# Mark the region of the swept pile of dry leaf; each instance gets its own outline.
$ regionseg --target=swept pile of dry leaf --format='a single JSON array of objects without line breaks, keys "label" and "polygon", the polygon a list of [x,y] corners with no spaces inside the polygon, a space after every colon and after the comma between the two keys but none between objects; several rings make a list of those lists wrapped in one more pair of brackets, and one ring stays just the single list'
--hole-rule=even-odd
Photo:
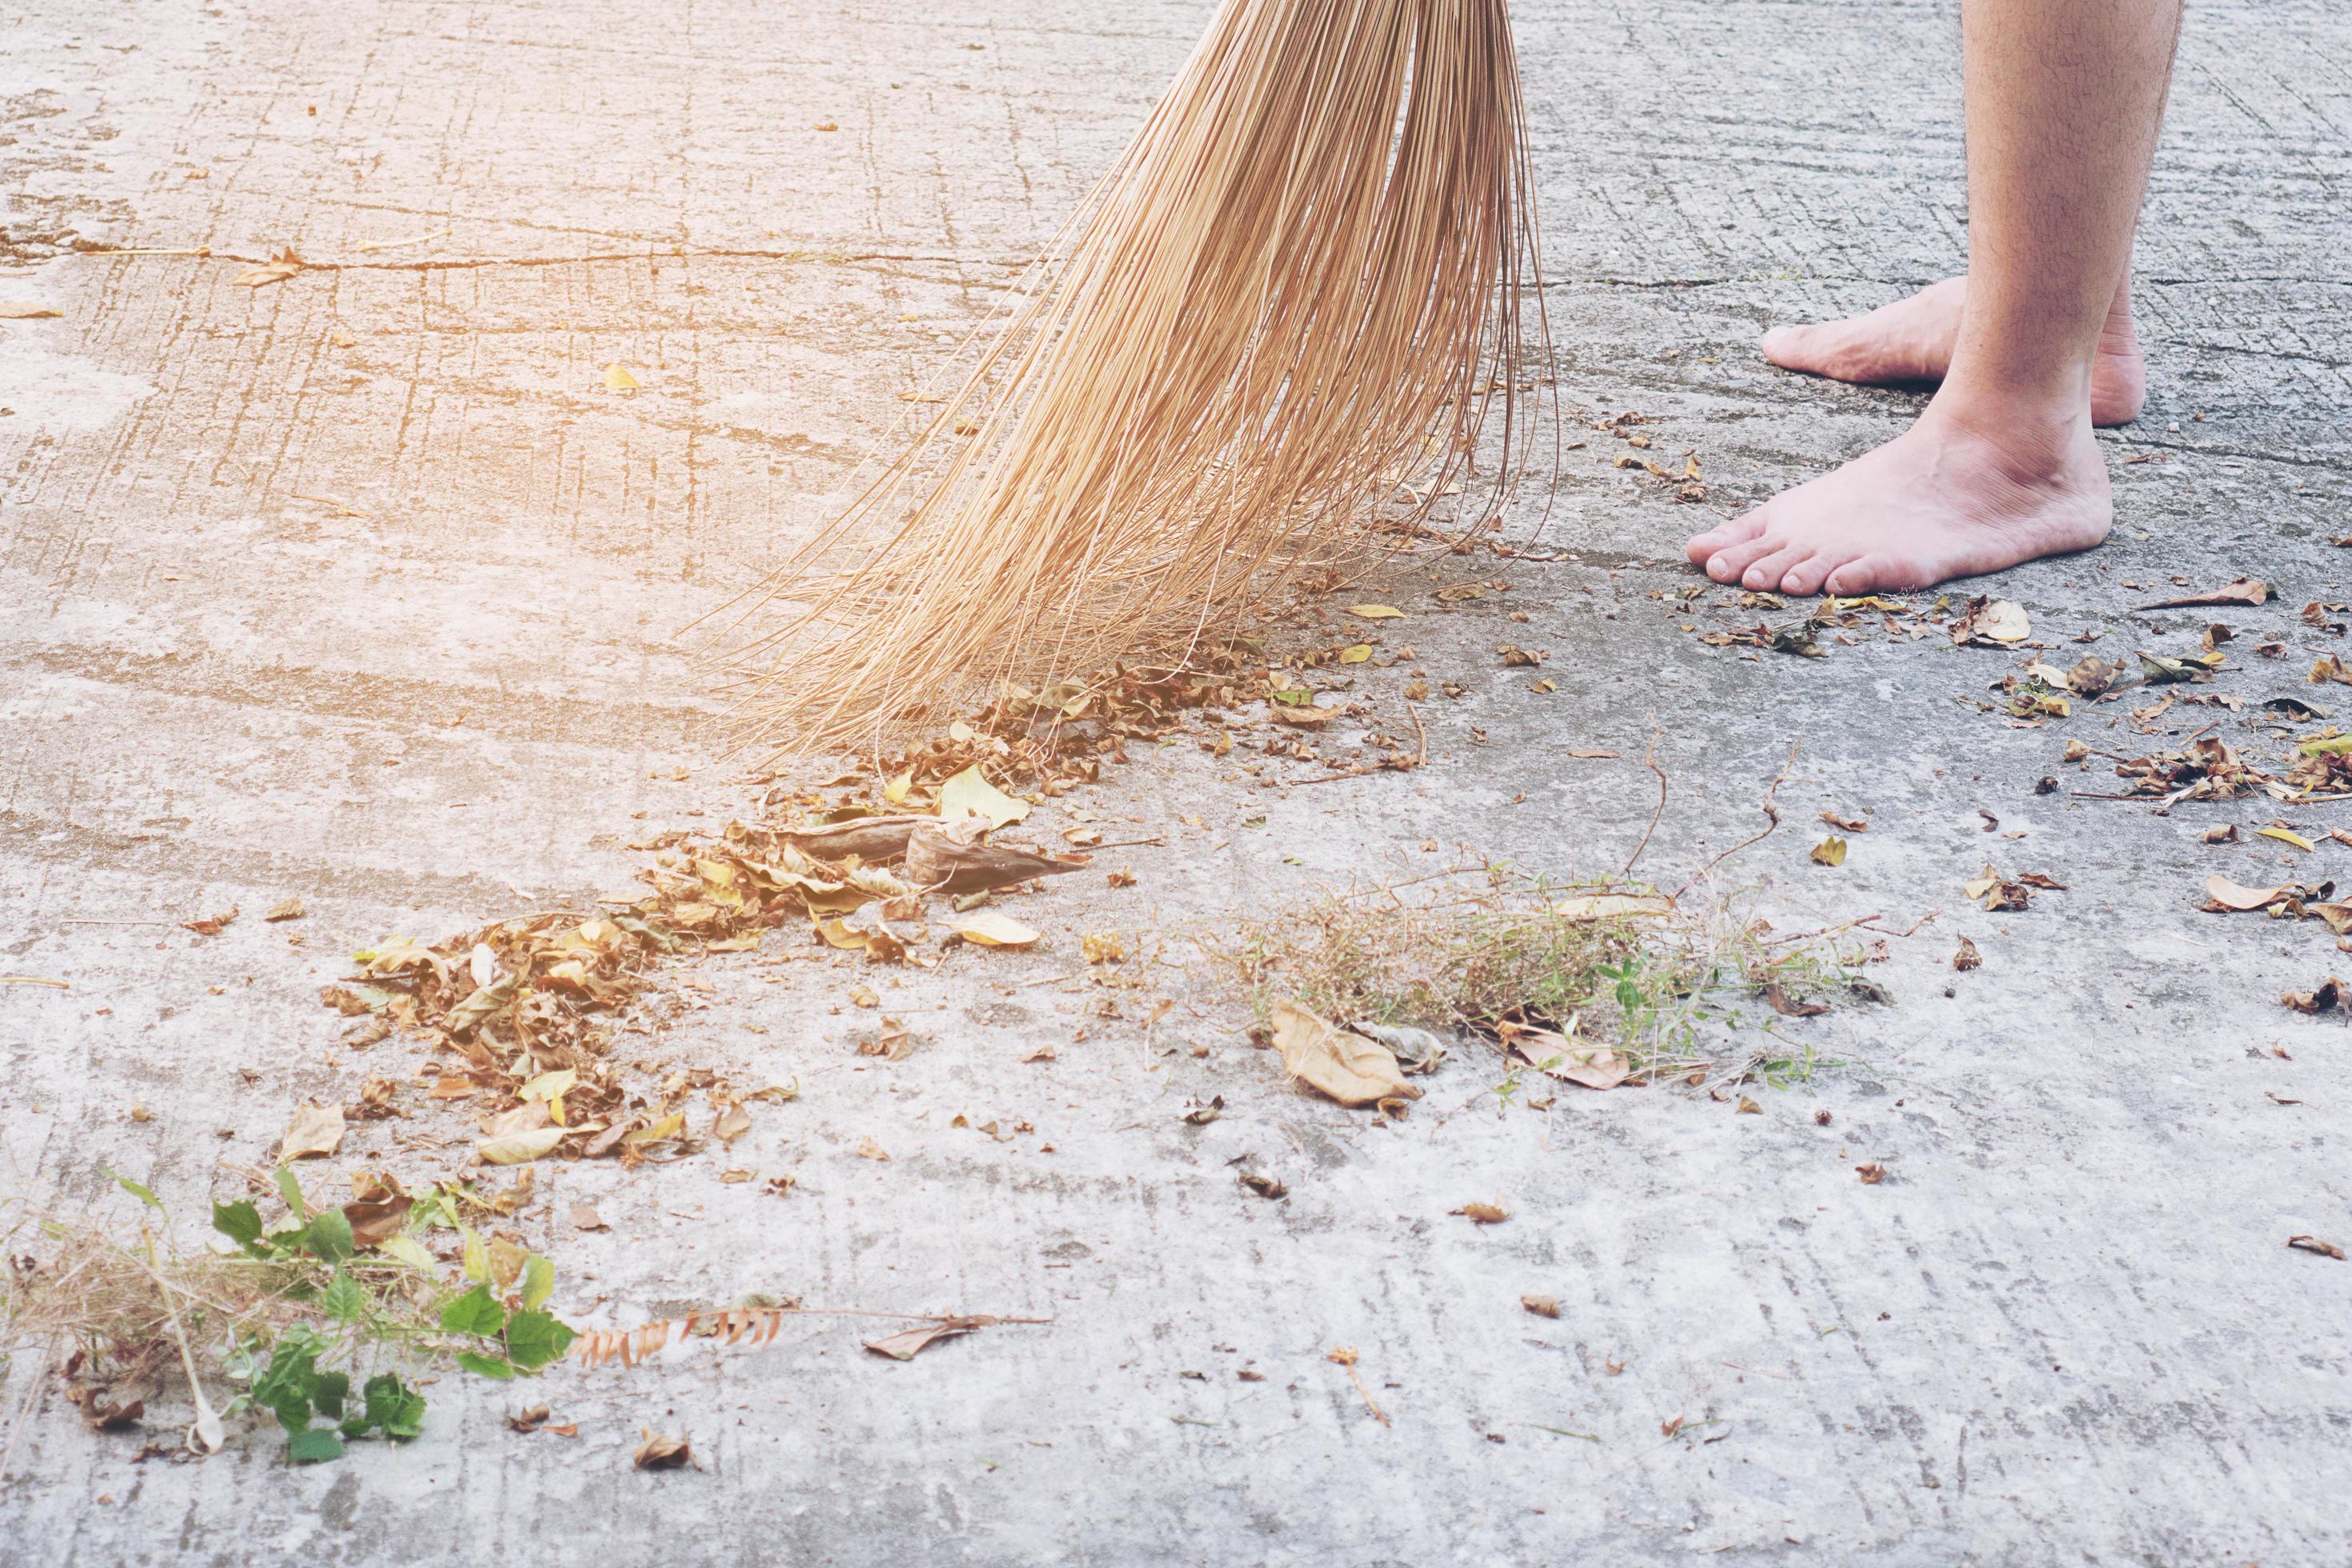
[{"label": "swept pile of dry leaf", "polygon": [[[430,945],[396,937],[354,955],[358,972],[320,993],[324,1003],[357,1018],[356,1043],[371,1044],[396,1030],[428,1048],[427,1096],[478,1113],[483,1161],[517,1164],[551,1154],[660,1161],[692,1152],[705,1134],[728,1142],[750,1126],[746,1100],[792,1098],[791,1089],[741,1089],[709,1069],[676,1070],[615,1055],[615,1034],[664,960],[754,949],[781,927],[870,963],[939,963],[937,942],[1024,948],[1039,934],[985,904],[991,891],[1087,866],[1089,857],[993,840],[1043,800],[1097,781],[1104,763],[1126,762],[1125,742],[1190,730],[1220,756],[1233,750],[1237,710],[1265,703],[1266,752],[1327,766],[1297,731],[1341,710],[1318,705],[1308,671],[1370,661],[1370,643],[1271,658],[1259,639],[1239,636],[1188,667],[1118,668],[1038,693],[1009,688],[991,708],[893,754],[852,759],[854,769],[811,791],[778,784],[761,801],[771,821],[730,824],[719,835],[668,830],[631,845],[655,857],[639,874],[648,891],[600,900],[598,912],[547,911],[504,921]],[[397,1085],[371,1078],[352,1116],[394,1115]],[[1349,771],[1413,767],[1418,758],[1395,746]],[[1073,847],[1093,848],[1103,837],[1083,814],[1064,836]],[[698,1099],[708,1103],[707,1126],[688,1126]],[[331,1152],[333,1139],[288,1152]]]}]

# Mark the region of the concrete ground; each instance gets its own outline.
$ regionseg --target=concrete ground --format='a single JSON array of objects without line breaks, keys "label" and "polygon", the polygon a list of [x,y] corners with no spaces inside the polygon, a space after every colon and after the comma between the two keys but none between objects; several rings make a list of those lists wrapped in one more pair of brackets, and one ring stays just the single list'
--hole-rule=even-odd
[{"label": "concrete ground", "polygon": [[[2206,878],[2352,881],[2352,847],[2295,850],[2252,829],[2352,826],[2345,805],[2120,803],[2107,765],[2061,766],[2068,739],[2131,753],[2215,731],[2277,766],[2276,695],[2352,708],[2302,681],[2351,598],[2352,301],[2352,17],[2320,0],[2193,5],[2138,257],[2152,403],[2112,434],[2120,526],[2104,550],[1973,584],[2021,601],[2049,651],[2190,651],[2210,620],[2237,631],[2216,706],[2129,721],[2143,694],[2024,729],[1977,700],[2024,656],[1870,633],[1817,660],[1702,645],[1697,632],[1781,616],[1664,609],[1692,526],[1894,435],[1920,400],[1777,374],[1750,346],[1766,324],[1867,308],[1959,268],[1965,246],[1954,5],[1533,0],[1517,7],[1567,398],[1654,417],[1657,450],[1696,449],[1713,494],[1698,508],[1607,464],[1611,437],[1569,453],[1549,529],[1557,563],[1440,563],[1512,589],[1444,611],[1416,564],[1385,581],[1433,679],[1425,771],[1265,791],[1188,746],[1149,750],[1087,803],[1137,837],[1135,889],[1072,878],[1027,905],[1046,948],[908,976],[892,998],[930,1039],[888,1067],[851,1056],[840,971],[731,959],[674,971],[666,1058],[803,1084],[725,1158],[800,1180],[789,1199],[719,1183],[717,1153],[667,1167],[551,1163],[521,1228],[559,1260],[559,1310],[607,1327],[761,1289],[835,1307],[1050,1316],[884,1363],[850,1318],[796,1321],[777,1346],[503,1385],[442,1378],[423,1440],[295,1471],[266,1431],[201,1464],[144,1463],[49,1397],[20,1419],[0,1491],[0,1557],[58,1563],[1672,1562],[2325,1564],[2352,1559],[2352,1266],[2284,1246],[2302,1233],[2352,1245],[2352,1036],[2277,1002],[2351,963],[2320,926],[2198,913]],[[0,985],[5,1186],[34,1206],[131,1217],[105,1168],[151,1183],[188,1222],[268,1151],[298,1100],[352,1099],[362,1072],[413,1079],[412,1047],[349,1052],[315,990],[387,931],[431,937],[625,882],[633,837],[746,809],[678,627],[776,559],[904,410],[899,401],[1114,155],[1205,23],[1204,5],[780,5],[176,3],[131,8],[13,0],[0,78],[0,296],[62,312],[0,324],[0,972],[71,985]],[[1719,876],[1785,931],[1879,913],[1891,931],[1941,910],[1874,972],[1894,1001],[1780,1027],[1832,1063],[1742,1115],[1695,1090],[1621,1090],[1498,1110],[1494,1061],[1460,1052],[1401,1130],[1291,1089],[1213,1006],[1077,1033],[1073,932],[1293,907],[1315,885],[1418,874],[1431,839],[1568,876],[1622,866],[1656,799],[1638,757],[1654,721],[1670,793],[1643,868],[1669,886],[1762,824],[1757,805],[1794,743],[1781,828]],[[463,1122],[425,1107],[354,1131],[340,1160],[430,1173],[464,1157]],[[2064,882],[2021,914],[1985,914],[1960,893],[1987,860]],[[2265,608],[2134,613],[2133,605],[2251,574],[2279,589]],[[690,1435],[701,1472],[633,1471],[640,1426]],[[1841,869],[1809,864],[1822,809],[1869,818]],[[581,1426],[572,1441],[508,1432],[500,1413],[541,1399]],[[1289,1180],[1282,1204],[1238,1194],[1226,1163],[1247,1152]],[[1501,641],[1551,647],[1552,696],[1493,660]],[[239,263],[291,245],[311,269],[249,290]],[[184,921],[236,905],[225,934],[90,921]],[[1326,1352],[1352,1346],[1384,1426]],[[560,1216],[587,1199],[613,1228],[574,1236]],[[1447,1215],[1472,1199],[1512,1209],[1496,1227]],[[1221,1092],[1223,1120],[1195,1129],[1176,1110]],[[1002,1143],[950,1121],[1030,1121]]]}]

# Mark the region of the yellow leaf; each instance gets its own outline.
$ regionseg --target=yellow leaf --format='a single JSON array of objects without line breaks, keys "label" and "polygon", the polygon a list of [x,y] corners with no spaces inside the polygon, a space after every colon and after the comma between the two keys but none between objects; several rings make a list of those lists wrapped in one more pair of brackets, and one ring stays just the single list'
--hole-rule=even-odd
[{"label": "yellow leaf", "polygon": [[1359,644],[1344,647],[1339,654],[1339,661],[1342,665],[1367,662],[1371,657],[1374,649],[1371,644]]},{"label": "yellow leaf", "polygon": [[625,1144],[637,1145],[660,1142],[676,1136],[683,1130],[685,1119],[682,1113],[673,1112],[641,1129],[626,1134],[623,1140]]},{"label": "yellow leaf", "polygon": [[2290,830],[2273,826],[2267,826],[2257,830],[2259,836],[2269,837],[2309,852],[2316,847],[2314,841]]},{"label": "yellow leaf", "polygon": [[1366,604],[1350,606],[1348,613],[1365,619],[1404,618],[1404,612],[1390,605],[1372,604]]},{"label": "yellow leaf", "polygon": [[619,392],[634,391],[639,387],[641,383],[621,363],[615,362],[607,365],[604,378],[605,387],[609,390]]},{"label": "yellow leaf", "polygon": [[524,1083],[516,1092],[518,1098],[524,1100],[554,1100],[574,1086],[579,1079],[575,1068],[563,1068],[541,1074]]},{"label": "yellow leaf", "polygon": [[526,1163],[551,1151],[567,1133],[562,1127],[552,1125],[485,1140],[478,1144],[478,1155],[485,1163],[503,1164]]},{"label": "yellow leaf", "polygon": [[813,920],[819,933],[830,946],[847,951],[864,951],[867,945],[867,937],[866,933],[850,930],[838,919],[822,919],[812,916]]},{"label": "yellow leaf", "polygon": [[950,922],[950,929],[967,942],[984,947],[1020,948],[1028,946],[1039,940],[1039,933],[1008,916],[990,910],[980,910],[957,918]]},{"label": "yellow leaf", "polygon": [[897,805],[905,802],[912,789],[913,780],[911,770],[899,773],[888,781],[884,793],[884,798],[887,804]]},{"label": "yellow leaf", "polygon": [[337,1151],[345,1130],[344,1112],[340,1105],[321,1106],[306,1103],[297,1109],[282,1142],[278,1162],[281,1163],[311,1155],[331,1155]]},{"label": "yellow leaf", "polygon": [[1026,817],[1031,808],[1028,803],[1003,793],[986,780],[976,763],[946,780],[939,789],[938,816],[951,822],[969,815],[976,815],[987,819],[992,828],[999,828]]},{"label": "yellow leaf", "polygon": [[1827,837],[1811,851],[1811,858],[1814,862],[1832,868],[1842,866],[1846,859],[1848,847],[1846,839],[1833,835]]},{"label": "yellow leaf", "polygon": [[0,319],[30,319],[58,318],[61,313],[55,309],[27,301],[0,300]]},{"label": "yellow leaf", "polygon": [[436,1261],[415,1237],[403,1234],[392,1237],[377,1244],[373,1249],[378,1258],[386,1258],[412,1268],[429,1270],[437,1267]]}]

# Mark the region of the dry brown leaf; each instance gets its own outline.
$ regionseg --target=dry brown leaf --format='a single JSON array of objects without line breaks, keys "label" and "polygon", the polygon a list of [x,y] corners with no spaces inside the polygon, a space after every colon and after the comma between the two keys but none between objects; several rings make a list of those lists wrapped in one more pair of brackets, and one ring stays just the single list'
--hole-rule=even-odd
[{"label": "dry brown leaf", "polygon": [[751,1128],[751,1120],[747,1111],[739,1104],[730,1104],[714,1119],[712,1132],[724,1144],[730,1144]]},{"label": "dry brown leaf", "polygon": [[1520,1299],[1523,1309],[1531,1314],[1555,1320],[1562,1316],[1557,1298],[1544,1295],[1523,1295]]},{"label": "dry brown leaf", "polygon": [[1574,1041],[1575,1019],[1571,1019],[1566,1032],[1505,1023],[1497,1030],[1509,1051],[1554,1079],[1600,1091],[1613,1089],[1626,1080],[1632,1066],[1622,1055],[1604,1044]]},{"label": "dry brown leaf", "polygon": [[2025,640],[2031,634],[2030,618],[2021,605],[2012,601],[1973,599],[1950,626],[1950,637],[1955,644],[1973,643],[1989,646],[2006,646]]},{"label": "dry brown leaf", "polygon": [[223,913],[181,923],[184,929],[203,937],[216,936],[238,917],[239,910],[237,907],[233,906]]},{"label": "dry brown leaf", "polygon": [[2334,1011],[2343,1004],[2345,995],[2344,984],[2338,977],[2329,976],[2311,992],[2282,992],[2281,1002],[2293,1010],[2308,1015],[2317,1015]]},{"label": "dry brown leaf", "polygon": [[569,1218],[574,1229],[583,1232],[595,1232],[608,1230],[610,1226],[594,1206],[584,1204],[576,1204],[571,1207]]},{"label": "dry brown leaf", "polygon": [[961,1317],[927,1324],[878,1339],[862,1342],[867,1351],[902,1362],[910,1361],[924,1349],[942,1340],[968,1333],[994,1321],[984,1317]]},{"label": "dry brown leaf", "polygon": [[255,289],[282,281],[297,274],[304,265],[289,246],[264,262],[247,267],[231,279],[231,285]]},{"label": "dry brown leaf", "polygon": [[2343,1247],[2310,1235],[2291,1237],[2286,1244],[2290,1248],[2305,1251],[2338,1260],[2346,1260],[2347,1255]]},{"label": "dry brown leaf", "polygon": [[286,900],[271,907],[262,917],[266,922],[277,922],[301,918],[307,913],[299,896]]},{"label": "dry brown leaf", "polygon": [[1762,997],[1776,1013],[1788,1017],[1809,1017],[1823,1016],[1832,1010],[1827,1005],[1798,1001],[1789,995],[1778,982],[1766,985]]},{"label": "dry brown leaf", "polygon": [[297,1159],[334,1154],[345,1131],[345,1118],[342,1106],[306,1103],[296,1110],[282,1141],[277,1161],[281,1164]]},{"label": "dry brown leaf", "polygon": [[2263,889],[2249,889],[2218,873],[2207,882],[2208,910],[2243,912],[2265,908],[2279,899],[2287,890],[2284,885]]},{"label": "dry brown leaf", "polygon": [[887,1162],[892,1158],[886,1150],[871,1136],[860,1136],[856,1149],[859,1157],[876,1161]]},{"label": "dry brown leaf", "polygon": [[1346,1106],[1360,1107],[1391,1098],[1419,1099],[1423,1091],[1404,1079],[1391,1051],[1365,1037],[1347,1031],[1309,1012],[1288,1004],[1279,1004],[1270,1013],[1276,1044],[1288,1073]]},{"label": "dry brown leaf", "polygon": [[2210,592],[2192,594],[2174,598],[2135,606],[2137,610],[2171,609],[2206,605],[2235,605],[2260,606],[2267,603],[2269,589],[2263,581],[2249,578],[2236,580]]},{"label": "dry brown leaf", "polygon": [[1843,816],[1826,810],[1820,813],[1820,820],[1845,834],[1856,835],[1867,832],[1868,823],[1864,819]]},{"label": "dry brown leaf", "polygon": [[354,1246],[362,1248],[375,1247],[401,1232],[414,1200],[406,1194],[395,1192],[387,1196],[353,1201],[341,1205],[341,1212],[351,1226]]},{"label": "dry brown leaf", "polygon": [[494,1236],[488,1241],[487,1248],[490,1275],[500,1289],[510,1289],[520,1277],[530,1255],[528,1247],[504,1236]]},{"label": "dry brown leaf", "polygon": [[1864,1184],[1878,1184],[1884,1181],[1886,1172],[1883,1164],[1876,1163],[1874,1163],[1854,1167]]},{"label": "dry brown leaf", "polygon": [[29,301],[16,300],[0,300],[0,319],[37,319],[58,318],[62,313],[52,308]]},{"label": "dry brown leaf", "polygon": [[1469,1218],[1478,1225],[1490,1225],[1502,1223],[1509,1219],[1508,1212],[1497,1205],[1474,1201],[1448,1212],[1453,1215]]},{"label": "dry brown leaf", "polygon": [[138,1425],[145,1414],[143,1400],[135,1398],[124,1403],[116,1404],[100,1388],[77,1383],[69,1385],[66,1393],[67,1401],[76,1405],[90,1429],[97,1431],[121,1431]]},{"label": "dry brown leaf", "polygon": [[1952,967],[1957,971],[1965,972],[1976,970],[1981,966],[1982,959],[1979,951],[1970,939],[1963,936],[1958,941],[1958,946],[1952,960]]},{"label": "dry brown leaf", "polygon": [[683,1436],[673,1436],[656,1434],[649,1428],[641,1428],[641,1443],[634,1452],[633,1462],[636,1468],[650,1470],[685,1468],[694,1466],[689,1439]]}]

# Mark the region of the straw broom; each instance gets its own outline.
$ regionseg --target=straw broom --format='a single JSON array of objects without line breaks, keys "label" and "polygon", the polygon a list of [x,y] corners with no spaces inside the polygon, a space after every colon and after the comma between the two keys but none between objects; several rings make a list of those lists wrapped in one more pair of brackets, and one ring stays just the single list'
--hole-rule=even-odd
[{"label": "straw broom", "polygon": [[1506,0],[1223,0],[1211,27],[1139,134],[1015,296],[1003,329],[917,437],[840,515],[743,601],[726,653],[747,742],[776,749],[838,744],[918,721],[1011,683],[1081,676],[1147,646],[1179,659],[1325,546],[1425,518],[1465,475],[1482,432],[1501,428],[1496,494],[1523,468],[1529,443],[1518,375],[1543,327],[1524,118]]}]

